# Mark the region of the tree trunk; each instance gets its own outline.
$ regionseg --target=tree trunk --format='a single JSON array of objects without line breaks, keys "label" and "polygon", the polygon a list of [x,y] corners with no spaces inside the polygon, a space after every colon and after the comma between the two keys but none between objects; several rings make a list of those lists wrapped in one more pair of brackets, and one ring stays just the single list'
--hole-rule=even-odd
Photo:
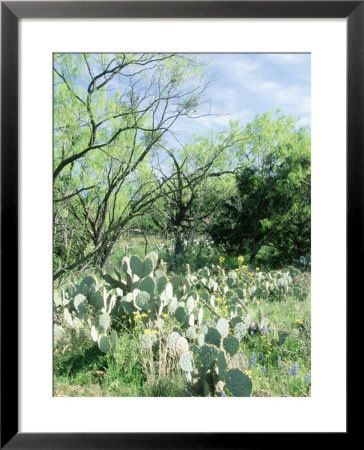
[{"label": "tree trunk", "polygon": [[249,269],[255,269],[255,263],[254,265],[255,258],[260,249],[260,245],[256,243],[254,243],[251,250],[251,254],[248,265]]},{"label": "tree trunk", "polygon": [[180,229],[177,228],[175,231],[175,250],[174,252],[175,256],[185,255],[184,254],[184,232]]}]

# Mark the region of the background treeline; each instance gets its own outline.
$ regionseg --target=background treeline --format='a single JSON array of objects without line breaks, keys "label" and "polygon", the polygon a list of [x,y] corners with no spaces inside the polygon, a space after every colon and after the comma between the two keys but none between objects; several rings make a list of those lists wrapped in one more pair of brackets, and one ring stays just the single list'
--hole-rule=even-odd
[{"label": "background treeline", "polygon": [[264,113],[246,125],[232,119],[225,130],[211,131],[202,136],[193,135],[188,143],[181,143],[176,132],[176,123],[188,129],[190,122],[210,114],[212,110],[208,100],[208,66],[195,55],[167,54],[61,54],[54,57],[54,279],[58,280],[70,272],[93,268],[105,271],[126,230],[137,229],[145,236],[146,245],[152,232],[171,246],[171,256],[176,264],[186,261],[192,247],[196,259],[210,246],[227,256],[243,255],[250,264],[263,264],[270,268],[279,267],[310,251],[310,133],[308,128],[299,127],[295,118],[277,111]]}]

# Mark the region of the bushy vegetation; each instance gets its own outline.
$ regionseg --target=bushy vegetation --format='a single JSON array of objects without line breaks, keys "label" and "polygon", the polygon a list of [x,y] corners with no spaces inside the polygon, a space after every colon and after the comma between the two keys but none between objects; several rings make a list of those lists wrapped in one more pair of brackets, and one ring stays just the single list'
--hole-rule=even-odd
[{"label": "bushy vegetation", "polygon": [[[238,258],[238,267],[234,270],[228,270],[222,255],[217,263],[193,272],[187,262],[185,275],[178,275],[168,270],[167,263],[159,259],[157,253],[152,252],[142,259],[135,255],[124,257],[113,274],[91,275],[67,283],[55,292],[55,387],[57,395],[88,395],[167,396],[196,395],[201,396],[308,395],[310,366],[310,322],[309,301],[310,271],[292,266],[280,271],[263,272],[258,268],[254,271],[249,270],[242,256]],[[308,267],[309,255],[301,260]],[[72,386],[79,386],[74,392]]]},{"label": "bushy vegetation", "polygon": [[246,124],[232,119],[227,127],[191,137],[184,144],[175,139],[175,123],[180,120],[195,120],[212,113],[204,108],[209,85],[207,65],[197,55],[167,54],[56,54],[54,61],[54,395],[169,396],[309,396],[310,382],[310,135],[308,127],[299,127],[296,119],[278,110],[265,113]]}]

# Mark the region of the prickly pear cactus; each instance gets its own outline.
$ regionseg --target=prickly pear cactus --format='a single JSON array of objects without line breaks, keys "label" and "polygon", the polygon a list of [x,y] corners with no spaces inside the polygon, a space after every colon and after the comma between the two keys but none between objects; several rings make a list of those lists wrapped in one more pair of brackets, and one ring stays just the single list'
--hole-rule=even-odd
[{"label": "prickly pear cactus", "polygon": [[179,362],[181,368],[186,372],[193,372],[194,368],[195,370],[194,364],[194,360],[192,354],[189,352],[183,352],[180,357]]},{"label": "prickly pear cactus", "polygon": [[176,341],[175,348],[176,354],[179,356],[184,352],[188,351],[189,347],[188,341],[183,337],[181,337]]},{"label": "prickly pear cactus", "polygon": [[186,332],[186,337],[191,340],[193,340],[196,334],[196,331],[194,327],[192,326],[188,328]]},{"label": "prickly pear cactus", "polygon": [[170,349],[175,352],[176,350],[176,344],[178,340],[181,336],[178,332],[174,331],[169,336],[168,340],[168,344]]},{"label": "prickly pear cactus", "polygon": [[219,333],[220,333],[221,337],[227,337],[229,333],[229,323],[226,319],[222,318],[220,319],[219,319],[216,325],[216,328]]},{"label": "prickly pear cactus", "polygon": [[236,369],[240,369],[241,371],[245,371],[249,369],[249,363],[247,358],[243,355],[239,353],[240,354],[235,354],[230,360],[229,364],[229,368]]},{"label": "prickly pear cactus", "polygon": [[218,357],[217,355],[218,374],[218,379],[220,380],[224,380],[225,378],[225,373],[227,368],[227,364],[224,352],[219,352]]},{"label": "prickly pear cactus", "polygon": [[98,343],[99,348],[101,352],[106,353],[110,350],[110,342],[107,336],[108,335],[103,334],[99,336]]},{"label": "prickly pear cactus", "polygon": [[130,258],[130,267],[131,271],[135,274],[140,278],[144,277],[143,276],[143,263],[141,259],[137,256],[133,255]]},{"label": "prickly pear cactus", "polygon": [[247,331],[247,329],[244,323],[237,323],[234,328],[234,336],[239,340],[240,340],[246,335]]},{"label": "prickly pear cactus", "polygon": [[227,389],[231,392],[234,397],[247,397],[251,396],[252,388],[252,381],[250,377],[238,369],[232,369],[227,372],[225,376],[226,384]]},{"label": "prickly pear cactus", "polygon": [[218,353],[218,351],[216,347],[212,345],[203,345],[200,350],[200,356],[202,364],[205,369],[211,369],[214,363]]},{"label": "prickly pear cactus", "polygon": [[221,339],[221,335],[217,329],[212,327],[210,327],[205,335],[205,341],[207,344],[211,344],[216,346],[219,347]]},{"label": "prickly pear cactus", "polygon": [[99,328],[101,332],[105,333],[109,328],[111,322],[110,317],[108,314],[104,313],[101,313],[96,316],[96,322],[97,328]]},{"label": "prickly pear cactus", "polygon": [[239,341],[236,337],[232,336],[224,338],[223,342],[223,346],[226,351],[232,356],[236,354],[239,348]]}]

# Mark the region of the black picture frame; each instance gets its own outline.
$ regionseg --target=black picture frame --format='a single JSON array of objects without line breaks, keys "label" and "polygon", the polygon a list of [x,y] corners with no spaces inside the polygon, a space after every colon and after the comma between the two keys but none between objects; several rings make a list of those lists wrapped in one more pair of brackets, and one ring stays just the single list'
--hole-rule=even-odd
[{"label": "black picture frame", "polygon": [[[347,277],[347,305],[359,289],[363,271],[363,217],[364,190],[363,181],[364,163],[364,1],[130,1],[112,1],[36,2],[1,2],[1,311],[1,448],[14,449],[85,449],[197,448],[260,448],[277,439],[277,435],[266,433],[257,435],[253,433],[143,433],[134,434],[126,433],[18,433],[18,426],[18,302],[18,91],[18,23],[21,18],[248,18],[347,18]],[[293,441],[292,434],[279,434],[280,447],[285,448],[288,440]],[[310,433],[300,435],[299,443],[305,445],[311,438]],[[348,427],[346,433],[339,433],[334,437],[337,443],[348,436]]]}]

